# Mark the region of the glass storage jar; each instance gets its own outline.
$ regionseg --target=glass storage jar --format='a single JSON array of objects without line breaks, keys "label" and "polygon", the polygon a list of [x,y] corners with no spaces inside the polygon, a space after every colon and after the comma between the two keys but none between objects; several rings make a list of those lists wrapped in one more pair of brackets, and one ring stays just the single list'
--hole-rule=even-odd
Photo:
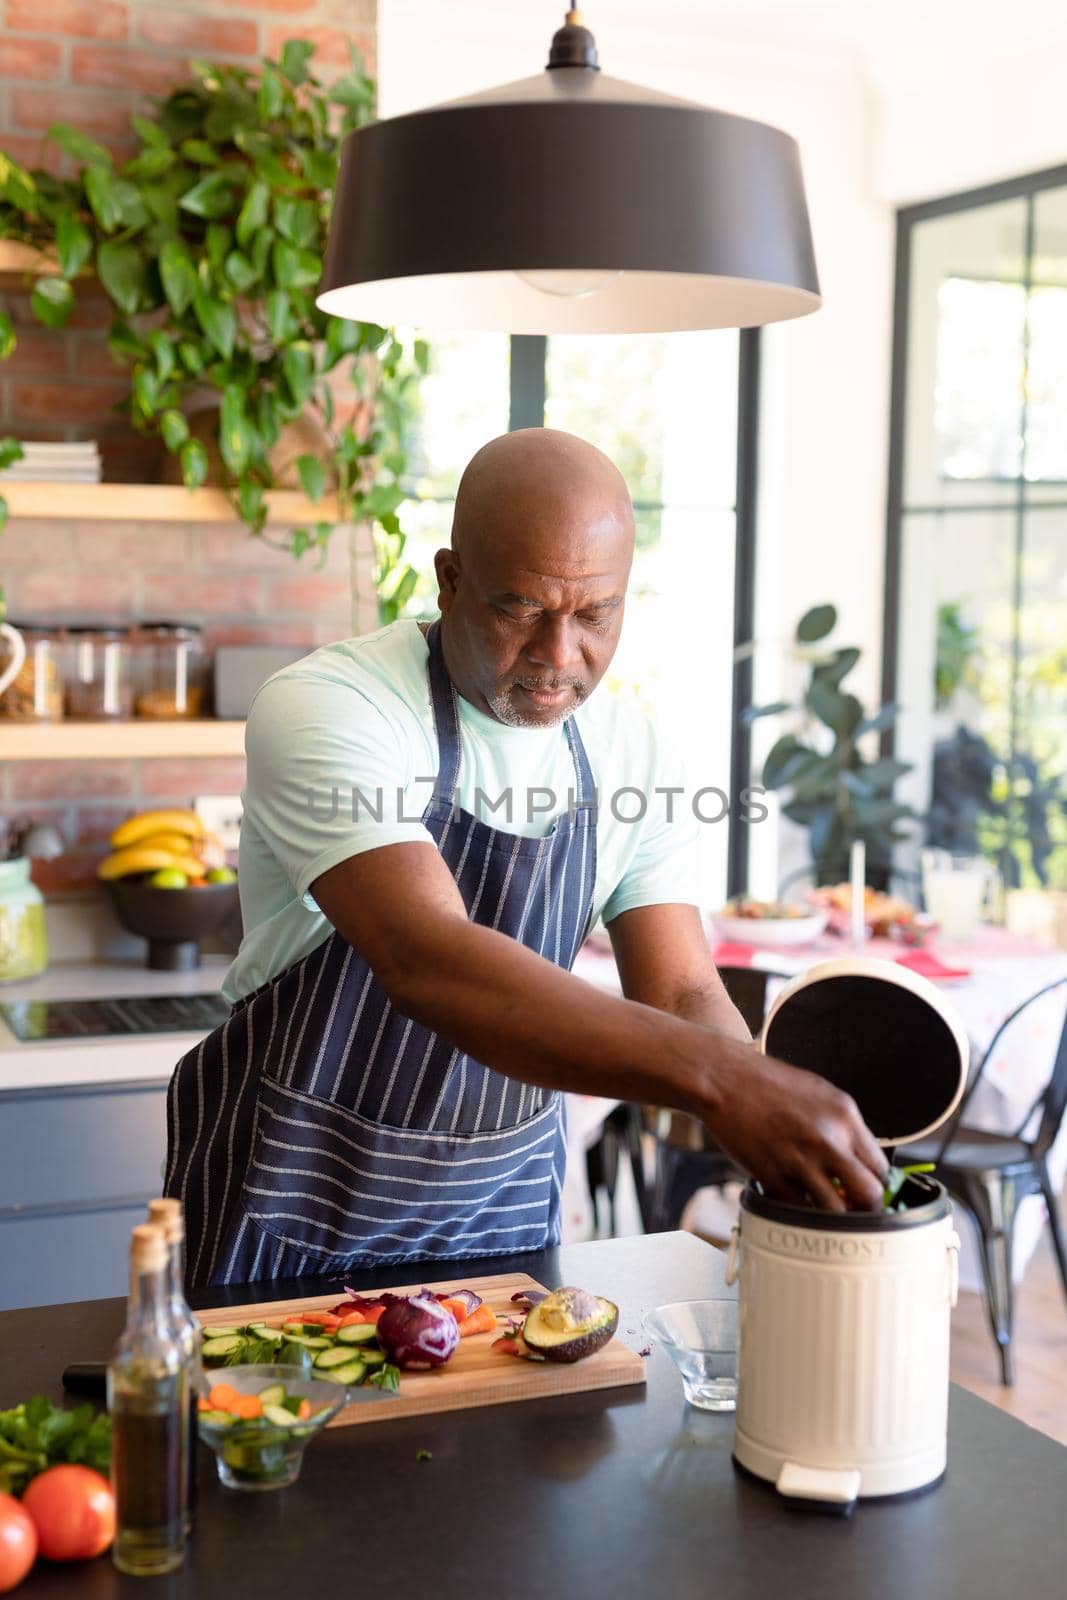
[{"label": "glass storage jar", "polygon": [[65,628],[65,707],[68,718],[100,720],[129,718],[133,711],[133,691],[130,668],[129,629],[88,624],[71,624]]},{"label": "glass storage jar", "polygon": [[[64,714],[64,688],[59,645],[60,631],[54,627],[12,622],[12,626],[22,635],[26,650],[25,660],[14,680],[0,696],[0,717],[23,721],[49,721],[61,719]],[[8,644],[0,638],[0,667],[6,658]]]},{"label": "glass storage jar", "polygon": [[132,641],[135,654],[136,716],[151,718],[195,718],[205,714],[205,668],[200,629],[192,625],[169,623],[143,623],[137,628]]},{"label": "glass storage jar", "polygon": [[43,896],[30,879],[30,861],[24,857],[0,862],[0,983],[11,982],[35,976],[46,969],[48,957],[48,949]]}]

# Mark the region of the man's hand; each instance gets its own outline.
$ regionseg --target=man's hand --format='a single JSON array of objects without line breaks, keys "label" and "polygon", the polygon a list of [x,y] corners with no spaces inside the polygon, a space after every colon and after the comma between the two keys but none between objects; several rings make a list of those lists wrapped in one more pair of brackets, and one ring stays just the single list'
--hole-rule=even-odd
[{"label": "man's hand", "polygon": [[[709,1128],[723,1148],[761,1183],[771,1197],[839,1212],[849,1209],[880,1210],[888,1169],[886,1156],[865,1125],[853,1099],[817,1075],[762,1055],[753,1048],[745,1071],[728,1076],[713,1120],[707,1119]],[[835,1179],[844,1187],[844,1196],[835,1188]]]}]

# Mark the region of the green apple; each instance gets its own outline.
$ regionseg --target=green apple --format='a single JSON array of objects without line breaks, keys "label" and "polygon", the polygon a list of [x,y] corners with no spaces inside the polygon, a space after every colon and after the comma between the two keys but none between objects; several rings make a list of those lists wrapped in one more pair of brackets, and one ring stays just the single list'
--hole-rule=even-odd
[{"label": "green apple", "polygon": [[154,872],[148,879],[148,884],[153,887],[168,889],[183,889],[188,887],[188,877],[184,872],[175,867],[165,867]]},{"label": "green apple", "polygon": [[231,883],[237,881],[237,873],[232,869],[226,866],[213,868],[207,872],[206,877],[208,883]]}]

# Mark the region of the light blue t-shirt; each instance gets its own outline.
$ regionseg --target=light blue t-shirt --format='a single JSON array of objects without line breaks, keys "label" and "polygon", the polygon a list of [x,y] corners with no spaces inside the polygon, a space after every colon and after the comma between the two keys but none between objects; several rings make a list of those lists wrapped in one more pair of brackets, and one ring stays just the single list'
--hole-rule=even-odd
[{"label": "light blue t-shirt", "polygon": [[[275,674],[256,694],[246,727],[247,778],[239,850],[239,887],[245,935],[221,991],[232,1002],[263,984],[321,944],[333,929],[308,890],[314,879],[351,856],[400,842],[434,842],[421,820],[439,766],[427,677],[427,643],[416,621],[404,619],[370,635],[329,644]],[[597,863],[593,915],[609,922],[627,909],[658,903],[698,904],[697,822],[690,807],[667,797],[684,786],[681,763],[662,747],[650,720],[629,702],[600,687],[575,713],[597,788]],[[574,801],[575,771],[563,724],[543,730],[507,726],[459,696],[461,759],[455,803],[501,831],[540,837]]]}]

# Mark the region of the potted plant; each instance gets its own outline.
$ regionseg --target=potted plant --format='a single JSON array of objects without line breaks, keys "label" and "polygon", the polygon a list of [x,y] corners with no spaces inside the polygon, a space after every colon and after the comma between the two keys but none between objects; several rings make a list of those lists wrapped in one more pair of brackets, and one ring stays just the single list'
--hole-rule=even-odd
[{"label": "potted plant", "polygon": [[836,607],[828,604],[811,608],[800,620],[795,631],[795,653],[810,665],[810,679],[799,707],[787,701],[749,709],[744,715],[749,722],[765,716],[794,713],[796,730],[782,734],[767,754],[761,780],[768,789],[789,791],[783,814],[808,829],[812,861],[817,885],[834,884],[847,878],[851,846],[856,839],[865,841],[870,882],[887,877],[894,843],[909,837],[898,825],[916,815],[909,806],[894,799],[892,791],[897,779],[912,769],[908,763],[889,758],[867,759],[861,746],[865,735],[882,733],[893,725],[900,708],[892,702],[867,715],[859,699],[841,686],[861,658],[858,647],[829,648],[825,643],[837,623]]},{"label": "potted plant", "polygon": [[[310,71],[314,45],[299,39],[287,42],[278,61],[264,61],[259,72],[202,62],[145,116],[132,118],[139,152],[118,167],[106,149],[73,127],[55,123],[47,135],[78,165],[73,178],[26,170],[0,152],[0,234],[48,253],[58,270],[36,278],[31,299],[36,317],[48,327],[63,328],[72,313],[80,274],[94,272],[114,308],[108,345],[130,372],[129,410],[135,428],[159,436],[191,489],[207,481],[210,445],[216,444],[222,482],[250,532],[267,542],[265,493],[277,483],[276,450],[287,428],[312,415],[321,427],[322,447],[300,450],[294,462],[299,481],[312,502],[334,494],[339,522],[368,521],[374,528],[381,610],[399,611],[416,579],[403,559],[403,536],[397,514],[403,499],[404,423],[427,348],[416,340],[409,353],[389,329],[327,317],[314,305],[343,138],[373,117],[376,92],[355,51],[347,73],[327,87]],[[292,530],[286,545],[295,556],[326,545],[335,521],[325,518]],[[208,440],[190,413],[207,391],[218,399]],[[0,358],[14,349],[14,329],[0,316]],[[18,458],[17,442],[2,440],[0,465]]]},{"label": "potted plant", "polygon": [[28,817],[0,817],[0,983],[16,981],[37,975],[45,970],[49,956],[43,896],[30,879],[31,858],[53,859],[64,851],[63,840],[52,826],[34,824]]}]

